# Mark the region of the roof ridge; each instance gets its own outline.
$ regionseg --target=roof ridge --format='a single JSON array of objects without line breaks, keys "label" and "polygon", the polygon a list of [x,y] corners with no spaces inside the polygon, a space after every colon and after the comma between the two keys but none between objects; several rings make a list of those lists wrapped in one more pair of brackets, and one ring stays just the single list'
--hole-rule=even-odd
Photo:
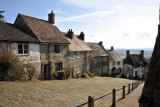
[{"label": "roof ridge", "polygon": [[34,17],[26,15],[19,13],[18,14],[25,17],[27,17],[32,18],[38,20],[44,21],[50,23],[48,21]]}]

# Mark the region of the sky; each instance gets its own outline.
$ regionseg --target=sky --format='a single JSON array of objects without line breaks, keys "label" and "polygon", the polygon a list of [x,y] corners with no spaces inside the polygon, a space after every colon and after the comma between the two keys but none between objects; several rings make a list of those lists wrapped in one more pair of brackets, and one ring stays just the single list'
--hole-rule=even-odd
[{"label": "sky", "polygon": [[82,30],[85,34],[85,42],[96,42],[103,41],[104,48],[109,48],[112,46],[115,48],[131,49],[132,48],[153,48],[155,43],[156,36],[157,36],[159,20],[159,6],[160,0],[0,0],[0,10],[6,12],[2,14],[6,17],[5,18],[6,22],[13,23],[19,13],[37,18],[45,20],[48,20],[48,14],[52,9],[55,14],[55,24],[61,31],[66,32],[71,28],[75,34],[79,34]]}]

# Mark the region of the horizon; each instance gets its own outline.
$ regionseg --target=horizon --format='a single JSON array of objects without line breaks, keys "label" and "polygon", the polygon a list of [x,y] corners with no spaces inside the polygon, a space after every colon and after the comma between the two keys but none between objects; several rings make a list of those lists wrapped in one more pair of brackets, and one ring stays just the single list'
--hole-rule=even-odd
[{"label": "horizon", "polygon": [[105,48],[110,48],[112,45],[118,49],[153,48],[154,46],[157,34],[159,21],[159,0],[141,0],[143,1],[133,0],[128,1],[126,0],[122,0],[118,1],[114,0],[110,1],[102,0],[95,0],[91,1],[81,0],[76,1],[72,0],[54,0],[54,2],[50,0],[46,1],[40,0],[35,0],[33,1],[29,0],[25,1],[17,0],[12,1],[8,0],[2,0],[0,5],[2,10],[0,11],[5,11],[4,15],[6,22],[10,23],[14,23],[15,20],[19,12],[20,13],[29,16],[44,20],[48,20],[48,15],[52,9],[55,14],[55,25],[63,32],[67,32],[71,28],[75,34],[79,34],[82,30],[85,34],[85,42],[98,42],[103,40],[103,44]]}]

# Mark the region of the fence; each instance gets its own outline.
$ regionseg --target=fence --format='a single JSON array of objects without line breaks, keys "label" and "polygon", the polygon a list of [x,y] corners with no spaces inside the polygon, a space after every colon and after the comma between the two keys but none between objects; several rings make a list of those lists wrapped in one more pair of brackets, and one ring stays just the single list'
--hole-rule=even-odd
[{"label": "fence", "polygon": [[87,107],[87,103],[88,105],[88,107],[93,107],[95,106],[93,105],[98,105],[103,107],[104,105],[104,107],[108,106],[115,107],[116,105],[116,101],[123,99],[124,99],[126,94],[128,94],[136,88],[141,84],[143,83],[142,81],[138,81],[131,84],[126,85],[128,86],[124,86],[121,88],[117,89],[113,89],[112,92],[109,93],[105,95],[101,96],[97,98],[92,97],[90,96],[88,97],[88,101],[85,102],[74,107],[78,107],[85,106]]}]

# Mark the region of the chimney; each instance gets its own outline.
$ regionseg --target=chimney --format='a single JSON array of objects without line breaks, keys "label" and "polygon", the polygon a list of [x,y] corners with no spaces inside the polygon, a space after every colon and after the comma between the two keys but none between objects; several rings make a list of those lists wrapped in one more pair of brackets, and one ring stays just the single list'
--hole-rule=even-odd
[{"label": "chimney", "polygon": [[115,49],[113,48],[115,47],[111,46],[111,51]]},{"label": "chimney", "polygon": [[101,41],[99,41],[99,45],[103,45],[103,42]]},{"label": "chimney", "polygon": [[141,50],[141,54],[140,54],[143,58],[144,56],[144,50]]},{"label": "chimney", "polygon": [[68,38],[73,39],[73,35],[74,31],[73,33],[72,29],[68,29],[70,30],[67,32],[67,36]]},{"label": "chimney", "polygon": [[86,35],[82,32],[81,32],[78,38],[84,41],[84,37]]},{"label": "chimney", "polygon": [[48,22],[52,24],[56,23],[55,22],[55,14],[53,13],[53,9],[49,15],[48,13]]},{"label": "chimney", "polygon": [[127,58],[130,54],[130,51],[128,49],[126,52],[126,56]]}]

